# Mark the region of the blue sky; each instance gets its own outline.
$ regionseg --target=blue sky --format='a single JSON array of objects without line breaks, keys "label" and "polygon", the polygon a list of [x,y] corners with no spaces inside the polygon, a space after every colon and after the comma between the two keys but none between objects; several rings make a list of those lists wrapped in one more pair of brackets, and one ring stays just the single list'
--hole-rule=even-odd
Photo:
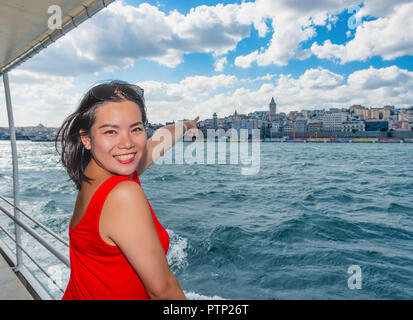
[{"label": "blue sky", "polygon": [[[40,122],[49,126],[59,126],[65,117],[74,111],[83,94],[94,84],[103,80],[120,79],[141,85],[145,90],[149,121],[155,123],[194,117],[210,118],[215,111],[221,117],[232,114],[236,108],[239,114],[259,110],[267,110],[272,96],[277,101],[277,112],[334,107],[348,107],[353,104],[361,104],[371,108],[388,104],[403,107],[413,105],[413,42],[412,1],[398,0],[388,4],[378,0],[358,2],[348,0],[336,1],[293,1],[289,0],[223,1],[143,1],[125,0],[115,2],[32,59],[10,73],[16,125],[36,125]],[[360,23],[355,29],[349,28],[349,19],[357,18]],[[359,8],[357,15],[348,9],[355,5]],[[0,126],[7,126],[7,119],[0,117]]]}]

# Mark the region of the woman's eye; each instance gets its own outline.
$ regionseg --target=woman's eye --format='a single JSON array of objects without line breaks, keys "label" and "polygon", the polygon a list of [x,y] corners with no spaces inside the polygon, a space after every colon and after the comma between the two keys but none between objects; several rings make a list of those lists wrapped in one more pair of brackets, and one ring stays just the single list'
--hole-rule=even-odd
[{"label": "woman's eye", "polygon": [[138,127],[134,129],[132,130],[134,131],[141,131],[143,130],[139,127]]},{"label": "woman's eye", "polygon": [[106,134],[113,134],[117,132],[113,130],[109,130],[104,133]]}]

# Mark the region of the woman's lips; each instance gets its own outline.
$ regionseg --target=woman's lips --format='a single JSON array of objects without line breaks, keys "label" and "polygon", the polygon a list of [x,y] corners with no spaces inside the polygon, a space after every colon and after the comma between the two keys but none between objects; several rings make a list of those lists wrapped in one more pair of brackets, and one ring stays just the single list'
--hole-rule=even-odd
[{"label": "woman's lips", "polygon": [[113,157],[120,163],[123,164],[128,164],[134,161],[136,154],[137,153],[128,153],[130,154],[117,155]]}]

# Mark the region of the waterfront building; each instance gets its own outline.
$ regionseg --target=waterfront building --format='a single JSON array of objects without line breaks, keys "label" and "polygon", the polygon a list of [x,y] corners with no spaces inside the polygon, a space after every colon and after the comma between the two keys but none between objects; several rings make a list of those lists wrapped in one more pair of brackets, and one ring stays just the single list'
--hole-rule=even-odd
[{"label": "waterfront building", "polygon": [[389,127],[389,122],[386,120],[381,120],[371,119],[367,119],[369,120],[365,120],[365,131],[387,131]]},{"label": "waterfront building", "polygon": [[217,115],[214,111],[213,118],[213,128],[216,130],[218,127],[217,119]]},{"label": "waterfront building", "polygon": [[386,108],[371,108],[369,111],[369,118],[372,119],[384,120],[388,120],[391,114],[391,110]]},{"label": "waterfront building", "polygon": [[240,136],[240,130],[243,129],[247,129],[248,131],[248,135],[252,135],[252,130],[255,129],[260,129],[262,132],[264,128],[263,125],[263,121],[258,119],[242,119],[240,120],[234,120],[232,123],[232,128],[236,130],[237,130],[238,136],[239,138]]},{"label": "waterfront building", "polygon": [[209,128],[213,128],[214,124],[214,120],[210,118],[204,120],[205,127]]},{"label": "waterfront building", "polygon": [[368,109],[363,106],[359,105],[352,105],[350,108],[350,112],[352,115],[360,120],[363,120],[369,117],[369,113]]},{"label": "waterfront building", "polygon": [[[281,132],[285,134],[286,135],[290,135],[290,137],[293,133],[294,122],[290,119],[284,121],[281,128],[281,126],[279,126],[279,132]],[[295,123],[295,133],[303,133],[307,132],[307,120],[301,117],[300,118],[296,118]]]},{"label": "waterfront building", "polygon": [[281,120],[276,120],[278,121],[273,121],[271,124],[270,133],[270,137],[273,137],[273,133],[278,133],[282,131],[283,125],[283,121]]},{"label": "waterfront building", "polygon": [[307,132],[307,120],[303,117],[298,117],[300,118],[296,118],[295,123],[295,132],[298,133],[303,133]]},{"label": "waterfront building", "polygon": [[284,112],[280,112],[277,116],[277,119],[275,120],[284,120],[288,117],[287,116]]},{"label": "waterfront building", "polygon": [[354,105],[350,107],[350,112],[356,117],[360,120],[371,119],[384,120],[388,120],[390,117],[392,112],[394,112],[394,106],[386,106],[382,108],[372,108],[368,109],[360,105]]},{"label": "waterfront building", "polygon": [[324,110],[310,110],[310,112],[308,114],[308,119],[316,119],[321,121],[326,111]]},{"label": "waterfront building", "polygon": [[295,111],[290,111],[288,115],[289,120],[290,119],[293,119],[294,116],[296,119],[299,118],[304,118],[302,112],[300,111],[301,112]]},{"label": "waterfront building", "polygon": [[396,109],[394,105],[384,105],[386,106],[382,107],[390,110],[394,112],[395,110],[396,112]]},{"label": "waterfront building", "polygon": [[293,121],[289,119],[288,120],[284,122],[282,130],[283,133],[287,135],[291,135],[293,132]]},{"label": "waterfront building", "polygon": [[397,121],[389,121],[389,128],[398,131],[407,131],[411,130],[411,122],[407,121],[399,121],[395,120]]},{"label": "waterfront building", "polygon": [[275,138],[279,137],[276,135],[280,132],[276,130],[278,129],[276,128],[270,128],[270,129],[269,137],[271,138]]},{"label": "waterfront building", "polygon": [[347,121],[343,122],[341,131],[346,132],[361,131],[365,131],[365,124],[363,121],[357,120],[350,120],[352,121]]},{"label": "waterfront building", "polygon": [[232,124],[234,120],[231,118],[225,117],[222,121],[218,121],[218,126],[221,122],[222,124],[220,125],[224,128],[231,128],[232,126]]},{"label": "waterfront building", "polygon": [[413,111],[411,110],[407,111],[400,111],[398,114],[398,120],[401,121],[413,121]]},{"label": "waterfront building", "polygon": [[252,118],[256,118],[260,120],[266,120],[268,118],[269,112],[267,111],[254,111],[256,112],[248,113],[248,117]]},{"label": "waterfront building", "polygon": [[396,121],[394,122],[399,121],[399,117],[398,114],[393,114],[395,115],[391,115],[388,120],[389,121]]},{"label": "waterfront building", "polygon": [[328,114],[329,113],[347,113],[349,110],[345,108],[329,108]]},{"label": "waterfront building", "polygon": [[310,119],[312,115],[312,112],[314,111],[310,110],[301,110],[301,113],[304,119]]},{"label": "waterfront building", "polygon": [[323,122],[317,121],[312,121],[307,123],[307,130],[309,134],[314,134],[316,132],[321,132],[323,129]]},{"label": "waterfront building", "polygon": [[349,115],[346,113],[341,112],[337,113],[326,113],[322,118],[323,126],[323,130],[326,131],[341,131],[342,129],[342,123],[349,120]]}]

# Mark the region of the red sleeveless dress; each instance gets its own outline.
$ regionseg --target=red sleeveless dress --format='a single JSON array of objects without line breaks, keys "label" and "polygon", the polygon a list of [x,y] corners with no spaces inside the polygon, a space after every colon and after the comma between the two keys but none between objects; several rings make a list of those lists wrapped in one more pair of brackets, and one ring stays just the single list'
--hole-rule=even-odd
[{"label": "red sleeveless dress", "polygon": [[[98,230],[100,214],[106,197],[116,184],[125,180],[132,180],[141,185],[136,170],[131,178],[123,176],[112,176],[100,185],[92,197],[84,215],[75,227],[71,231],[71,219],[69,227],[70,258],[71,268],[70,278],[62,300],[146,300],[150,299],[138,275],[117,246],[107,244],[101,237]],[[148,200],[154,223],[161,243],[166,255],[169,247],[169,236],[157,219]]]}]

